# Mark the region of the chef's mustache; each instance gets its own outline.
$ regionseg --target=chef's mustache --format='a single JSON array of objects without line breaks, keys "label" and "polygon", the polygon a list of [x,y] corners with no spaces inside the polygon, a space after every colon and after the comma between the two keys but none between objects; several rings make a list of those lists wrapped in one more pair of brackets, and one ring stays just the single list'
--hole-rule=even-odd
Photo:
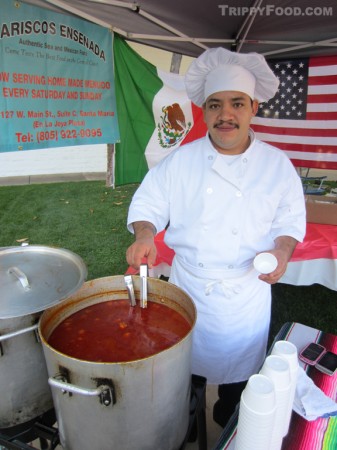
[{"label": "chef's mustache", "polygon": [[218,127],[226,124],[230,126],[233,126],[238,129],[239,127],[239,125],[230,121],[226,121],[220,120],[222,121],[219,121],[214,124],[213,128],[217,128]]}]

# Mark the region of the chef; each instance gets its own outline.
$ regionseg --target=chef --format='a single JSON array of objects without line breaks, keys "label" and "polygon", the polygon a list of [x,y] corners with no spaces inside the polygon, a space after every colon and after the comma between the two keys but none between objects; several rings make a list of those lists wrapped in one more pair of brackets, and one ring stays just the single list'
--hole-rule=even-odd
[{"label": "chef", "polygon": [[[279,82],[262,56],[256,53],[244,54],[233,53],[222,48],[214,48],[206,51],[193,61],[185,77],[187,94],[194,103],[202,108],[208,131],[205,137],[177,149],[149,171],[132,199],[128,216],[128,229],[135,234],[135,241],[127,250],[127,262],[137,269],[145,256],[150,268],[156,259],[155,235],[167,227],[165,243],[176,252],[169,281],[184,289],[195,302],[198,315],[193,337],[192,372],[207,378],[208,383],[219,385],[219,400],[214,404],[213,419],[223,427],[233,412],[248,378],[258,371],[265,357],[271,313],[271,284],[276,283],[284,273],[297,242],[302,241],[305,233],[305,203],[300,179],[285,153],[257,139],[250,127],[251,120],[257,112],[259,102],[267,101],[275,95]],[[277,268],[268,274],[259,274],[253,267],[254,256],[265,251],[272,253],[277,259]]]}]

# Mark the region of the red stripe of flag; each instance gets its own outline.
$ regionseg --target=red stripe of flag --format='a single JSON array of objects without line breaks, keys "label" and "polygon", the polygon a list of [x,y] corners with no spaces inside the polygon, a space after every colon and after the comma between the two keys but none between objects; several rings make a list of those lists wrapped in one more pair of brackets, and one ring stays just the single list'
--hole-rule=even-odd
[{"label": "red stripe of flag", "polygon": [[309,66],[312,67],[329,66],[333,65],[337,65],[337,61],[336,56],[325,56],[321,57],[311,57],[309,61]]},{"label": "red stripe of flag", "polygon": [[308,84],[309,86],[318,85],[332,85],[337,84],[337,75],[326,75],[324,76],[310,76],[308,80]]},{"label": "red stripe of flag", "polygon": [[307,102],[310,103],[337,103],[337,94],[321,94],[323,95],[315,94],[309,94],[307,97]]},{"label": "red stripe of flag", "polygon": [[[327,111],[329,112],[307,112],[306,116],[307,120],[336,120],[337,118],[337,112],[331,112]],[[322,130],[322,132],[323,134],[325,130]],[[326,136],[325,133],[324,136]]]},{"label": "red stripe of flag", "polygon": [[331,129],[297,128],[285,128],[266,126],[258,124],[254,124],[252,127],[256,132],[272,134],[278,135],[299,136],[303,136],[318,137],[316,136],[325,137],[337,137],[337,129]]},{"label": "red stripe of flag", "polygon": [[193,121],[194,123],[192,128],[184,139],[182,143],[182,145],[200,138],[205,136],[205,135],[207,131],[207,127],[203,119],[203,113],[201,108],[196,106],[194,103],[191,103],[192,109]]}]

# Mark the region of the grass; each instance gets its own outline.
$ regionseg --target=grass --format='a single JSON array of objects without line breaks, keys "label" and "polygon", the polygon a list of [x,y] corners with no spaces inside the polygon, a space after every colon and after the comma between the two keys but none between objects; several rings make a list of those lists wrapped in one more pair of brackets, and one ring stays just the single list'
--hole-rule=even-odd
[{"label": "grass", "polygon": [[[91,279],[125,273],[127,266],[124,253],[133,240],[133,236],[126,230],[126,220],[129,204],[137,184],[121,186],[115,189],[107,188],[102,181],[26,185],[22,186],[0,186],[0,247],[13,246],[26,242],[30,244],[52,246],[69,249],[82,257],[88,268],[88,279]],[[272,287],[273,301],[270,339],[271,341],[285,322],[299,322],[337,335],[337,293],[320,285],[306,286],[293,286],[280,283]]]},{"label": "grass", "polygon": [[133,185],[122,186],[115,189],[107,188],[104,183],[100,181],[63,183],[3,187],[0,188],[0,246],[8,246],[19,245],[23,242],[28,242],[32,245],[42,245],[66,248],[80,255],[88,266],[88,279],[123,273],[126,269],[125,250],[131,243],[133,239],[131,234],[126,230],[126,216],[131,197],[137,186]]},{"label": "grass", "polygon": [[272,317],[270,335],[272,341],[284,322],[298,322],[329,333],[337,335],[337,292],[317,284],[310,286],[295,286],[279,283],[272,287],[273,302],[272,305]]}]

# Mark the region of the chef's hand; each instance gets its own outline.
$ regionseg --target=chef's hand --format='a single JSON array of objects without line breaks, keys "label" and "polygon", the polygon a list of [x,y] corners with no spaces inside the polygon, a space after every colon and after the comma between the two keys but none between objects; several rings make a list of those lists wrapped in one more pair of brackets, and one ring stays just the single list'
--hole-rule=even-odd
[{"label": "chef's hand", "polygon": [[263,281],[269,284],[274,284],[278,282],[285,272],[287,267],[288,259],[284,253],[285,252],[273,250],[268,250],[268,254],[269,253],[273,254],[276,257],[278,264],[275,270],[272,272],[268,274],[260,274],[258,278]]},{"label": "chef's hand", "polygon": [[129,265],[138,270],[142,263],[147,262],[148,268],[152,268],[154,263],[155,263],[157,252],[156,246],[154,242],[154,237],[156,234],[156,230],[154,226],[149,222],[142,221],[132,223],[136,238],[134,243],[127,249],[126,254],[126,258]]},{"label": "chef's hand", "polygon": [[259,279],[269,284],[276,284],[286,271],[288,262],[290,259],[296,246],[298,241],[291,237],[287,236],[281,236],[275,239],[275,249],[267,251],[275,256],[278,262],[276,269],[272,272],[268,274],[263,274],[259,275]]}]

